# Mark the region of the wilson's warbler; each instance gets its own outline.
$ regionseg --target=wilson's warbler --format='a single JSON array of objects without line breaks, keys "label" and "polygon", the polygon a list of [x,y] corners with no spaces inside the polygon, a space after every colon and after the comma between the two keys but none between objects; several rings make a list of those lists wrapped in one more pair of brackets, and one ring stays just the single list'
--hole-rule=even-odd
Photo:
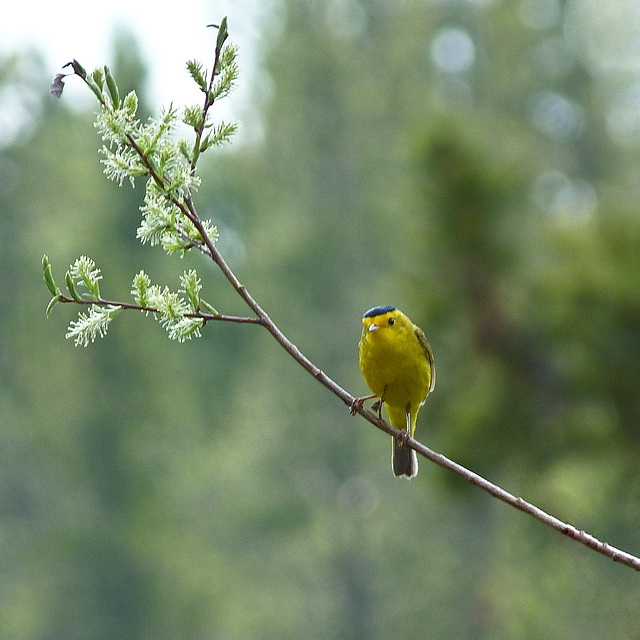
[{"label": "wilson's warbler", "polygon": [[[435,384],[435,368],[433,355],[424,333],[404,313],[392,306],[378,306],[367,311],[362,318],[363,330],[359,346],[359,363],[365,381],[374,395],[355,400],[360,406],[366,400],[376,397],[380,400],[372,406],[381,414],[381,403],[385,405],[391,425],[400,430],[407,430],[414,436],[418,412],[429,392],[433,391]],[[415,477],[418,470],[416,451],[403,446],[393,438],[392,467],[395,476]]]}]

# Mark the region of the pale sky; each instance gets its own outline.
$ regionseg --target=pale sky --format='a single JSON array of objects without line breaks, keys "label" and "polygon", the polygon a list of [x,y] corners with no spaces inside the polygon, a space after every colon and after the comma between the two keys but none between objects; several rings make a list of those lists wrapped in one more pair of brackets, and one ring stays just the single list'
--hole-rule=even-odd
[{"label": "pale sky", "polygon": [[[235,92],[220,104],[227,119],[243,119],[247,116],[245,107],[250,85],[256,80],[255,67],[258,41],[268,17],[267,10],[275,4],[269,0],[185,0],[164,3],[157,0],[107,0],[99,3],[85,0],[44,0],[40,2],[14,0],[3,4],[0,26],[0,56],[35,48],[43,54],[52,79],[63,64],[75,58],[89,71],[98,66],[111,63],[111,42],[118,27],[124,26],[136,36],[143,57],[150,68],[151,99],[159,106],[172,102],[177,106],[199,102],[201,95],[186,71],[185,64],[188,59],[197,58],[207,67],[211,64],[215,43],[216,30],[205,25],[219,22],[224,15],[228,16],[230,40],[240,46],[240,78]],[[71,80],[67,84],[63,98],[70,102],[91,100],[90,92]]]}]

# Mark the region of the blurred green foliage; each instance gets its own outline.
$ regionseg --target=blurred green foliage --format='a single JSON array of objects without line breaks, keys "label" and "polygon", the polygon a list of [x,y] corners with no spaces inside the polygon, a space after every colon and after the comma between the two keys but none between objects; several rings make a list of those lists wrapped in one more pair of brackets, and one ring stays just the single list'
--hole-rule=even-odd
[{"label": "blurred green foliage", "polygon": [[[0,61],[0,89],[14,99],[15,130],[5,132],[0,149],[0,413],[0,538],[3,546],[0,636],[12,640],[355,638],[623,639],[637,636],[639,577],[425,463],[411,484],[392,478],[388,437],[354,417],[256,327],[209,324],[201,339],[178,346],[155,324],[133,313],[120,314],[104,340],[79,350],[62,337],[76,310],[60,305],[45,319],[46,294],[39,260],[47,252],[59,277],[80,253],[93,257],[105,273],[100,289],[111,299],[128,299],[131,277],[140,270],[176,289],[181,271],[198,266],[205,296],[223,313],[245,313],[241,303],[207,260],[189,255],[183,262],[134,241],[143,191],[109,184],[101,174],[91,114],[78,113],[46,96],[49,79],[36,55]],[[640,553],[640,217],[637,212],[640,114],[633,92],[637,79],[626,63],[635,50],[630,12],[597,14],[597,2],[442,3],[287,0],[263,32],[263,73],[272,91],[262,109],[264,138],[252,145],[225,150],[204,172],[196,207],[220,228],[220,247],[240,278],[289,337],[319,366],[356,395],[365,391],[355,357],[362,311],[376,304],[397,304],[425,329],[437,359],[438,383],[419,419],[417,438],[538,505],[630,553]],[[111,68],[125,91],[144,82],[144,68],[131,41],[121,36]]]}]

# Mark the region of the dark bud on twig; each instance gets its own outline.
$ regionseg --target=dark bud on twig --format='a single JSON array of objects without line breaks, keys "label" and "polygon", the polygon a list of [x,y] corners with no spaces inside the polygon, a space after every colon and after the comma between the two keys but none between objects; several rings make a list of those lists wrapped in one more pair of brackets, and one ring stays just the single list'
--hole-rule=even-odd
[{"label": "dark bud on twig", "polygon": [[77,60],[73,59],[72,61],[65,64],[63,68],[70,66],[73,68],[74,73],[80,77],[84,80],[86,80],[87,76],[86,70],[84,68]]}]

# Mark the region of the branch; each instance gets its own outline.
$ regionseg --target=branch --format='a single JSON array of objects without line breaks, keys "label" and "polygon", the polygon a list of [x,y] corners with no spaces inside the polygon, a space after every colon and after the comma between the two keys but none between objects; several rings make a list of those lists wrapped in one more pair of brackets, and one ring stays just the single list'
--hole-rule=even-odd
[{"label": "branch", "polygon": [[[151,306],[147,307],[132,303],[112,301],[101,299],[94,300],[86,299],[75,299],[58,293],[58,302],[65,303],[72,303],[90,306],[106,306],[117,307],[128,310],[138,310],[151,313],[162,313],[159,309]],[[259,325],[263,323],[259,318],[235,316],[230,315],[197,312],[193,313],[183,313],[184,317],[203,319],[204,323],[212,320],[242,324],[255,324]]]},{"label": "branch", "polygon": [[[408,446],[426,458],[446,469],[455,473],[464,479],[504,502],[532,516],[536,519],[574,540],[617,562],[624,564],[640,572],[640,558],[639,558],[599,540],[590,534],[558,519],[520,497],[515,496],[477,474],[454,462],[410,437],[405,431],[399,432],[385,422],[387,429],[378,423],[378,427],[399,438]],[[369,415],[361,412],[370,421]]]}]

